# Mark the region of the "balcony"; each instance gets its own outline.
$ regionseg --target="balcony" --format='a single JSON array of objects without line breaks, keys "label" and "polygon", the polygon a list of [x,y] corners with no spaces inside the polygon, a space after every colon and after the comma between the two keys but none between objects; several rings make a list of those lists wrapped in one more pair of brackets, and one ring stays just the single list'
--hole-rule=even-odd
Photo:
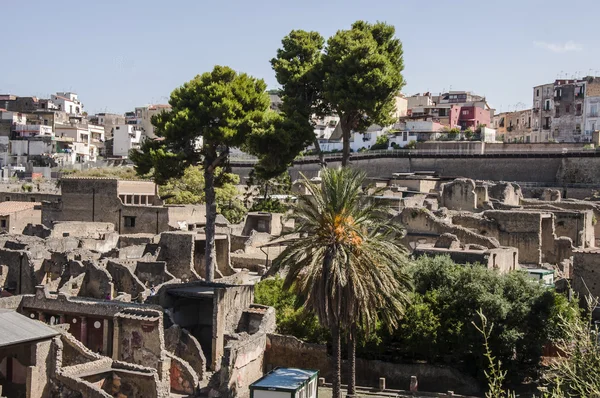
[{"label": "balcony", "polygon": [[562,97],[561,95],[555,95],[554,97],[554,101],[560,101]]},{"label": "balcony", "polygon": [[550,125],[543,125],[542,129],[544,130],[548,130],[550,129]]},{"label": "balcony", "polygon": [[539,113],[540,109],[538,108],[533,108],[533,112],[535,113]]}]

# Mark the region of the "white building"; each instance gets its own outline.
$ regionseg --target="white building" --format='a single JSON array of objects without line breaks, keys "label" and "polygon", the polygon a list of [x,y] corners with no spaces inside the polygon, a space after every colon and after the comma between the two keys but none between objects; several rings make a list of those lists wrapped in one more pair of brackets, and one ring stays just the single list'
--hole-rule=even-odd
[{"label": "white building", "polygon": [[156,138],[156,135],[154,133],[154,127],[151,122],[151,118],[156,114],[160,113],[164,111],[169,111],[171,108],[171,106],[167,104],[157,104],[141,107],[136,107],[135,112],[137,120],[137,126],[141,129],[142,133],[142,139],[147,138]]},{"label": "white building", "polygon": [[65,142],[64,153],[69,155],[66,161],[80,163],[96,161],[100,148],[103,144],[104,138],[104,128],[100,126],[76,124],[60,124],[55,127],[56,141]]},{"label": "white building", "polygon": [[82,115],[84,106],[81,102],[80,102],[76,93],[68,92],[58,92],[58,93],[51,95],[50,102],[54,105],[54,109],[64,111],[72,115]]},{"label": "white building", "polygon": [[139,147],[141,139],[141,130],[135,126],[126,124],[114,126],[113,135],[113,156],[127,158],[130,150]]},{"label": "white building", "polygon": [[53,137],[54,133],[51,126],[44,125],[24,124],[19,125],[14,125],[13,130],[16,136],[24,138],[27,137],[44,136],[48,136]]}]

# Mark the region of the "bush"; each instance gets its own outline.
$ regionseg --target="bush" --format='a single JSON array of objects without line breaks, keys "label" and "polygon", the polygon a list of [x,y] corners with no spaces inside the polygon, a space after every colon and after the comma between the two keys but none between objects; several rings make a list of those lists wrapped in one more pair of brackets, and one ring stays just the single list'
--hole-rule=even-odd
[{"label": "bush", "polygon": [[255,285],[255,301],[257,304],[268,305],[274,307],[276,311],[277,332],[281,334],[292,335],[307,342],[312,343],[324,344],[330,340],[329,330],[320,326],[316,316],[301,307],[301,301],[297,299],[294,293],[283,289],[283,280],[277,276],[276,278],[264,280]]},{"label": "bush", "polygon": [[404,148],[407,149],[416,149],[417,145],[417,142],[413,140],[406,144]]},{"label": "bush", "polygon": [[283,213],[287,212],[288,205],[281,201],[276,199],[269,198],[267,199],[261,199],[254,202],[250,210],[250,211],[255,212]]},{"label": "bush", "polygon": [[33,186],[32,184],[24,183],[21,187],[22,190],[26,192],[32,192],[33,188]]},{"label": "bush", "polygon": [[389,147],[389,138],[386,133],[377,137],[376,142],[376,143],[370,147],[370,150],[387,150]]},{"label": "bush", "polygon": [[[577,315],[576,303],[569,303],[566,298],[532,280],[525,272],[517,271],[503,275],[479,265],[457,265],[447,256],[433,258],[425,257],[418,259],[408,270],[414,282],[415,290],[411,295],[412,301],[397,329],[390,333],[385,324],[379,324],[375,333],[366,342],[360,335],[356,354],[362,358],[402,362],[408,360],[426,360],[431,363],[450,363],[466,372],[483,380],[487,362],[481,336],[472,322],[478,320],[478,313],[480,309],[494,326],[494,332],[489,341],[490,348],[508,371],[509,380],[520,380],[526,375],[538,369],[544,345],[562,336],[561,319],[570,319]],[[290,334],[309,342],[327,342],[327,331],[320,327],[315,317],[301,309],[293,294],[282,290],[283,282],[279,279],[261,281],[256,287],[256,303],[275,306],[277,313],[278,333]]]}]

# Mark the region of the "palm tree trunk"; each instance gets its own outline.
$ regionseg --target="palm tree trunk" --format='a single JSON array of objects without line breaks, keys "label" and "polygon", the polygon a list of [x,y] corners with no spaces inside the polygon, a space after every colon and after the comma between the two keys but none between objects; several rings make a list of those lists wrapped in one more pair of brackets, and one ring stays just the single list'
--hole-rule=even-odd
[{"label": "palm tree trunk", "polygon": [[214,186],[214,172],[212,164],[216,158],[216,154],[211,153],[205,155],[204,162],[205,193],[206,207],[206,219],[205,234],[206,238],[205,261],[205,268],[206,266],[205,277],[206,281],[213,282],[216,264],[215,227],[217,212],[216,198]]},{"label": "palm tree trunk", "polygon": [[352,323],[348,336],[348,382],[347,397],[353,397],[356,393],[356,325]]},{"label": "palm tree trunk", "polygon": [[339,323],[332,326],[332,349],[334,366],[333,367],[334,375],[333,373],[332,390],[332,398],[341,398],[341,343]]}]

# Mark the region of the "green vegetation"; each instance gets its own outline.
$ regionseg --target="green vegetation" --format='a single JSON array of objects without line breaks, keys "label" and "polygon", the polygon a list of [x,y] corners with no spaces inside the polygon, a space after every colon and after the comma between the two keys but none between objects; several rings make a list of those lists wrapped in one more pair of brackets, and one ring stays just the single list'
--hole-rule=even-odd
[{"label": "green vegetation", "polygon": [[494,323],[494,332],[489,338],[489,347],[508,372],[507,379],[515,381],[538,371],[543,348],[548,342],[563,339],[565,332],[563,324],[577,318],[576,303],[569,303],[565,297],[533,281],[523,271],[502,275],[478,265],[470,266],[457,265],[447,257],[423,258],[415,261],[407,270],[412,279],[415,288],[403,318],[391,333],[384,324],[376,331],[376,337],[358,346],[358,357],[391,361],[424,360],[430,363],[450,363],[466,372],[483,379],[483,371],[487,366],[481,335],[472,324],[479,319],[478,312],[481,308],[490,324]]},{"label": "green vegetation", "polygon": [[139,175],[133,167],[107,167],[103,168],[92,168],[84,170],[75,170],[65,169],[61,170],[62,176],[75,177],[93,177],[114,178],[124,180],[140,180],[145,179],[145,176]]},{"label": "green vegetation", "polygon": [[292,287],[304,306],[316,315],[320,325],[331,330],[335,374],[333,382],[333,397],[341,397],[341,336],[345,333],[348,339],[349,376],[348,395],[355,394],[355,362],[356,340],[360,332],[366,336],[375,332],[381,320],[391,330],[397,326],[408,301],[408,291],[412,288],[403,267],[409,262],[405,252],[396,239],[403,235],[399,226],[390,220],[381,204],[373,203],[366,205],[362,199],[365,174],[349,168],[322,170],[322,183],[316,184],[305,179],[304,183],[310,193],[309,197],[301,196],[293,211],[297,226],[294,232],[301,236],[292,241],[273,263],[274,270],[287,270],[283,286],[286,290]]},{"label": "green vegetation", "polygon": [[[600,341],[598,337],[600,333],[598,326],[592,323],[591,314],[598,304],[598,300],[587,297],[587,314],[579,313],[575,310],[568,317],[561,313],[558,317],[561,336],[553,341],[561,356],[552,360],[548,366],[542,370],[541,379],[543,386],[538,388],[542,392],[541,397],[548,398],[581,397],[600,397]],[[481,327],[474,322],[476,328],[483,337],[485,354],[488,361],[488,369],[485,373],[488,384],[487,398],[512,398],[516,396],[514,392],[504,389],[504,383],[507,373],[503,368],[503,363],[494,356],[493,351],[488,342],[493,335],[494,323],[490,324],[481,310],[479,314]]]},{"label": "green vegetation", "polygon": [[417,145],[417,142],[413,140],[411,141],[406,145],[405,146],[404,148],[407,149],[416,149]]},{"label": "green vegetation", "polygon": [[[205,183],[203,169],[199,166],[190,166],[184,172],[183,177],[169,179],[165,184],[159,187],[160,196],[164,199],[166,204],[201,204],[206,202],[205,197]],[[218,167],[215,172],[221,177],[215,183],[215,199],[217,206],[217,212],[223,215],[230,223],[238,223],[242,221],[247,211],[242,202],[238,197],[239,193],[236,186],[239,182],[239,176],[231,173],[224,172]]]},{"label": "green vegetation", "polygon": [[265,280],[257,284],[255,288],[255,302],[260,304],[273,306],[276,311],[277,329],[278,333],[294,336],[305,341],[322,344],[325,344],[331,337],[328,328],[321,326],[316,317],[302,306],[302,300],[290,290],[283,287],[284,280],[279,277]]},{"label": "green vegetation", "polygon": [[[347,165],[350,154],[350,140],[351,130],[362,131],[371,124],[390,125],[393,121],[391,115],[395,106],[394,97],[404,85],[402,74],[404,68],[401,42],[395,38],[395,28],[382,22],[372,24],[362,21],[357,21],[347,30],[340,30],[328,40],[326,46],[323,38],[319,33],[294,30],[282,40],[283,47],[272,62],[278,82],[282,85],[284,104],[288,101],[291,106],[299,109],[302,115],[309,111],[321,115],[331,111],[340,116],[340,126],[342,130],[343,146],[342,166]],[[302,129],[301,138],[310,135]]]},{"label": "green vegetation", "polygon": [[214,241],[216,216],[218,207],[215,190],[221,178],[225,178],[224,171],[217,170],[227,165],[230,148],[241,148],[259,157],[258,169],[266,175],[286,168],[276,161],[284,157],[273,156],[272,137],[285,141],[287,130],[280,131],[284,120],[277,114],[269,111],[269,99],[264,81],[223,66],[215,66],[213,70],[197,76],[172,92],[169,101],[172,109],[153,116],[152,120],[158,140],[144,140],[140,150],[134,150],[129,154],[139,175],[150,175],[160,185],[172,178],[182,178],[189,167],[201,165],[204,176],[204,200],[206,204],[206,280],[213,281],[216,256]]},{"label": "green vegetation", "polygon": [[375,144],[370,147],[370,150],[384,150],[388,149],[389,145],[389,137],[386,135],[382,135],[378,136]]}]

